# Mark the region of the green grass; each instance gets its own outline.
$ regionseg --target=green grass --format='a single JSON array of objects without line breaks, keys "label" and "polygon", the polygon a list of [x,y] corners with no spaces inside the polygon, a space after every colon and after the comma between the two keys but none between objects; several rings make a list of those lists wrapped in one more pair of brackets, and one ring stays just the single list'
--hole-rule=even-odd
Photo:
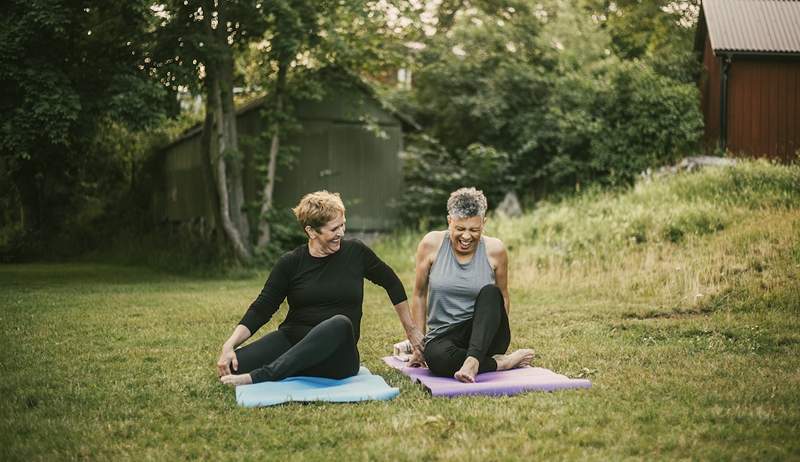
[{"label": "green grass", "polygon": [[[218,384],[213,367],[220,345],[262,285],[265,274],[232,280],[181,277],[138,268],[94,264],[0,265],[0,460],[116,459],[363,460],[714,459],[800,460],[800,246],[800,168],[751,163],[728,170],[715,170],[662,180],[621,194],[594,193],[555,204],[544,204],[518,219],[491,219],[488,233],[500,237],[511,247],[512,347],[533,346],[538,364],[569,376],[591,378],[593,389],[492,398],[433,399],[378,360],[402,334],[385,294],[367,282],[361,348],[364,364],[402,390],[394,401],[353,404],[293,404],[261,409],[243,409],[235,406],[233,390]],[[395,267],[410,290],[417,233],[400,233],[372,246]]]}]

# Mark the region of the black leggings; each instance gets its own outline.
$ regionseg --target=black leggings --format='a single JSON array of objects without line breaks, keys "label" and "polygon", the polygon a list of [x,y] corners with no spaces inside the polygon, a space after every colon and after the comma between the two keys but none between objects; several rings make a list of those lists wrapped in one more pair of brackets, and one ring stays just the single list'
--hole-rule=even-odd
[{"label": "black leggings", "polygon": [[360,364],[359,354],[356,345],[352,323],[349,318],[343,315],[335,315],[310,329],[300,340],[293,343],[286,331],[279,329],[264,336],[258,340],[236,350],[239,374],[249,372],[254,383],[269,381],[276,381],[293,376],[308,376],[338,379],[349,377],[357,374]]},{"label": "black leggings", "polygon": [[502,294],[497,286],[491,284],[483,287],[476,298],[473,318],[452,327],[442,334],[427,342],[423,355],[430,369],[435,375],[452,377],[461,367],[468,356],[476,357],[479,362],[479,373],[497,370],[497,362],[490,356],[505,353],[510,345],[510,328]]}]

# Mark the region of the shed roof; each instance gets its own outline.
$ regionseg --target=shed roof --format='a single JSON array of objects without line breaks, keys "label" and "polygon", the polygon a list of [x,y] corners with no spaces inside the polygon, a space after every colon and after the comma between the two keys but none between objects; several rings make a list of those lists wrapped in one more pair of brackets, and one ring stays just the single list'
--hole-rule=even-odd
[{"label": "shed roof", "polygon": [[702,5],[712,48],[715,54],[719,52],[731,52],[761,54],[800,54],[800,1],[792,0],[704,0]]},{"label": "shed roof", "polygon": [[[332,81],[338,80],[354,85],[356,89],[365,93],[368,97],[372,98],[386,111],[396,118],[401,124],[404,131],[420,131],[422,128],[412,117],[398,110],[379,96],[375,89],[359,77],[343,69],[330,67],[321,69],[318,72],[325,75]],[[185,130],[175,139],[160,149],[165,150],[181,142],[186,139],[196,136],[202,132],[203,126],[202,121]],[[236,116],[244,114],[253,110],[262,108],[267,102],[267,96],[262,96],[253,99],[236,108]]]}]

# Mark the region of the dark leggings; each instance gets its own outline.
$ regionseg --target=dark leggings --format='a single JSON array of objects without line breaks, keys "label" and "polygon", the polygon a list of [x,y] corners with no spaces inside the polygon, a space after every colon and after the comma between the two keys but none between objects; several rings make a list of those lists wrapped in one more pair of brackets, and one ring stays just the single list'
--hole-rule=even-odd
[{"label": "dark leggings", "polygon": [[285,330],[279,329],[235,351],[238,362],[238,374],[250,373],[253,382],[276,381],[293,376],[308,376],[338,379],[349,377],[357,374],[360,364],[359,354],[356,345],[352,323],[349,318],[343,315],[336,315],[313,327],[294,344]]},{"label": "dark leggings", "polygon": [[497,370],[497,362],[490,356],[505,353],[510,345],[510,328],[502,294],[497,286],[491,284],[483,287],[476,298],[473,318],[457,325],[429,341],[424,348],[424,357],[431,371],[436,375],[452,377],[461,367],[468,356],[476,357],[479,362],[479,373]]}]

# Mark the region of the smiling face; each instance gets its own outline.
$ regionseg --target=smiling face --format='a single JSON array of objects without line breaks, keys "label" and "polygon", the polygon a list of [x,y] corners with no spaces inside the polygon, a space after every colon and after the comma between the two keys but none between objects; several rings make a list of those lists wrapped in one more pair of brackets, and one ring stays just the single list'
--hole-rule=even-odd
[{"label": "smiling face", "polygon": [[330,255],[339,250],[341,246],[341,240],[344,235],[346,219],[343,213],[338,216],[317,229],[310,226],[306,226],[306,231],[309,237],[309,250],[313,256],[320,257]]},{"label": "smiling face", "polygon": [[452,248],[457,254],[464,255],[470,255],[474,253],[477,248],[478,243],[482,234],[485,218],[480,216],[476,216],[465,218],[459,218],[448,216],[448,227]]}]

